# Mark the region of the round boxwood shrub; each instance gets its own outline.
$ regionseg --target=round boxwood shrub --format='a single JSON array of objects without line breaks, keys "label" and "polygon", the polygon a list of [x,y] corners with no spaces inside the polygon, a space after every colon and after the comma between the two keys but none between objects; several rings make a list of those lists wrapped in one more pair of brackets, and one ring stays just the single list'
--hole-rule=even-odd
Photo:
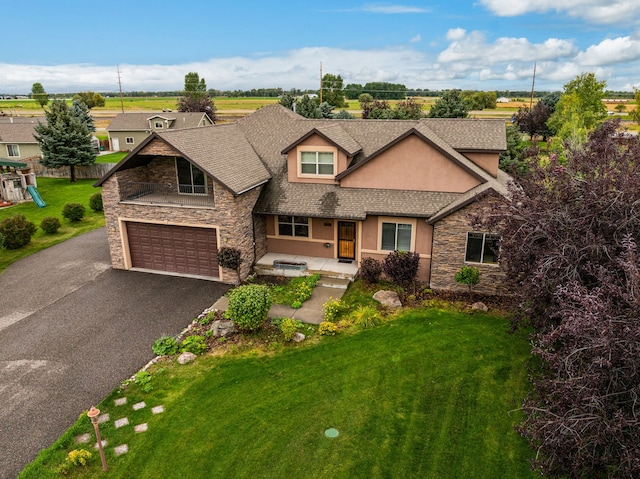
[{"label": "round boxwood shrub", "polygon": [[77,222],[81,220],[84,216],[85,212],[85,207],[79,203],[75,203],[71,202],[64,205],[62,213],[63,217],[73,222]]},{"label": "round boxwood shrub", "polygon": [[264,285],[250,284],[240,286],[231,291],[229,298],[229,306],[225,313],[225,318],[233,321],[240,330],[247,331],[253,331],[261,328],[268,317],[268,313],[271,305],[271,298],[270,289]]},{"label": "round boxwood shrub", "polygon": [[43,218],[40,224],[40,228],[47,234],[55,234],[61,226],[60,220],[57,217],[50,216]]},{"label": "round boxwood shrub", "polygon": [[18,249],[30,243],[32,237],[36,231],[35,223],[28,221],[24,215],[16,215],[5,219],[0,224],[0,238],[2,238],[2,245],[7,249]]},{"label": "round boxwood shrub", "polygon": [[89,205],[90,207],[94,212],[103,211],[103,205],[102,196],[100,192],[96,192],[90,197],[89,201]]}]

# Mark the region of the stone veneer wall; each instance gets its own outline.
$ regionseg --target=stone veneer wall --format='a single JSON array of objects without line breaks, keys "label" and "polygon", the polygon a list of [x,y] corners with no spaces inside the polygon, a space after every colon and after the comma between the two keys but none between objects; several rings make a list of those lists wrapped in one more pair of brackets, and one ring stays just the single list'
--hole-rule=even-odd
[{"label": "stone veneer wall", "polygon": [[[454,276],[465,263],[466,242],[467,232],[474,231],[470,224],[469,215],[478,212],[491,201],[495,201],[495,198],[489,197],[463,208],[437,222],[434,226],[434,234],[431,268],[431,276],[430,285],[432,289],[441,290],[468,291],[468,286],[455,283]],[[473,292],[492,295],[509,294],[504,274],[498,265],[467,263],[471,266],[477,267],[480,272],[480,283],[473,288]]]},{"label": "stone veneer wall", "polygon": [[[255,261],[253,229],[253,209],[263,187],[256,188],[236,197],[224,186],[209,179],[214,185],[214,196],[215,206],[211,208],[201,208],[120,203],[118,181],[148,181],[147,176],[150,170],[144,167],[115,172],[102,186],[102,193],[108,238],[113,267],[117,269],[125,269],[125,253],[123,249],[119,218],[125,218],[145,222],[154,222],[164,224],[202,226],[214,226],[218,227],[219,248],[225,246],[239,249],[243,260],[240,269],[240,276],[243,280],[250,272]],[[235,272],[224,270],[221,281],[233,284],[237,279]],[[160,162],[160,165],[168,167],[168,163]],[[169,173],[167,167],[165,173]]]}]

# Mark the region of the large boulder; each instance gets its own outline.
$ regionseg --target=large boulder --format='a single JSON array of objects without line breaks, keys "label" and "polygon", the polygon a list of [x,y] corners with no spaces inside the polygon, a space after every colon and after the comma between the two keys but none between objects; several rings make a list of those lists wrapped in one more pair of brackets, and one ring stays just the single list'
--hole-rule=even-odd
[{"label": "large boulder", "polygon": [[384,290],[380,290],[373,295],[373,298],[378,301],[384,306],[392,308],[398,308],[402,307],[402,304],[397,293],[393,291]]},{"label": "large boulder", "polygon": [[210,328],[213,332],[213,337],[230,337],[237,333],[238,331],[235,324],[230,320],[214,320]]},{"label": "large boulder", "polygon": [[472,306],[472,310],[477,310],[487,312],[489,308],[482,302],[474,302]]},{"label": "large boulder", "polygon": [[293,335],[292,340],[297,343],[304,341],[306,338],[306,337],[303,333],[297,332]]},{"label": "large boulder", "polygon": [[178,357],[177,361],[178,363],[183,365],[188,363],[196,359],[197,356],[193,353],[189,352],[184,352]]}]

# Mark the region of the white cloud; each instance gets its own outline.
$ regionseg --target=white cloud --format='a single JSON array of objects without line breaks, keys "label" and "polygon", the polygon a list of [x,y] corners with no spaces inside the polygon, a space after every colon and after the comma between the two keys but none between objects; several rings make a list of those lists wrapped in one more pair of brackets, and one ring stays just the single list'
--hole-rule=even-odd
[{"label": "white cloud", "polygon": [[465,61],[475,64],[483,65],[501,62],[518,61],[526,61],[531,62],[549,60],[572,56],[577,53],[577,49],[570,41],[551,38],[542,43],[533,44],[524,38],[512,38],[504,37],[496,39],[494,43],[487,43],[485,35],[481,32],[475,31],[468,33],[461,29],[456,29],[448,31],[447,38],[453,42],[439,55],[438,60],[442,62],[454,62]]},{"label": "white cloud", "polygon": [[638,5],[637,0],[480,0],[481,3],[493,13],[499,16],[516,16],[531,13],[546,13],[552,11],[568,14],[570,16],[584,19],[594,23],[601,23],[610,24],[619,22],[626,23],[638,22]]},{"label": "white cloud", "polygon": [[422,38],[420,34],[416,34],[410,41],[412,43],[416,43],[420,42]]},{"label": "white cloud", "polygon": [[597,45],[593,45],[589,47],[583,52],[576,56],[576,60],[579,64],[587,66],[600,65],[608,65],[634,61],[640,59],[640,40],[635,40],[628,36],[611,39],[606,39]]}]

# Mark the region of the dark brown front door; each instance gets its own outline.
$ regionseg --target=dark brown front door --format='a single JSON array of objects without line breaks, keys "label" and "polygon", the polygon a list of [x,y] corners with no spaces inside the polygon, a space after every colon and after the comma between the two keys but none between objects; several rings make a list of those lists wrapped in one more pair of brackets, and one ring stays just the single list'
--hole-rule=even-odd
[{"label": "dark brown front door", "polygon": [[127,226],[127,230],[132,267],[153,270],[212,277],[218,277],[216,229],[129,222]]},{"label": "dark brown front door", "polygon": [[341,259],[348,259],[355,260],[356,246],[356,222],[350,222],[338,221],[338,257]]}]

